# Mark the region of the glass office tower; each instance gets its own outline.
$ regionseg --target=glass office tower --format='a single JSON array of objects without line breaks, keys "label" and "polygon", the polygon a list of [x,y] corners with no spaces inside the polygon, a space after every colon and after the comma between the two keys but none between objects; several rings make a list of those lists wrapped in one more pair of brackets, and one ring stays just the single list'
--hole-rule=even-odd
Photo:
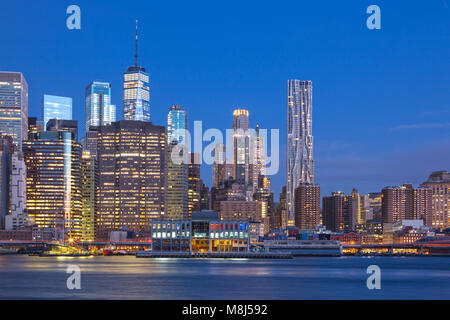
[{"label": "glass office tower", "polygon": [[68,97],[57,96],[51,95],[44,95],[42,101],[42,118],[44,121],[44,128],[46,128],[48,121],[51,119],[72,120],[72,98]]},{"label": "glass office tower", "polygon": [[249,156],[250,140],[250,136],[249,111],[242,109],[238,109],[233,112],[234,117],[233,119],[232,134],[232,138],[233,148],[232,152],[233,160],[233,177],[239,184],[247,186],[250,181],[249,178],[249,164],[250,160]]},{"label": "glass office tower", "polygon": [[81,238],[82,227],[81,168],[81,162],[82,150],[81,145],[76,142],[73,132],[58,131],[52,132],[48,131],[33,134],[30,140],[24,142],[23,152],[26,165],[26,192],[27,202],[26,207],[28,214],[39,228],[57,228],[58,240],[77,239]]},{"label": "glass office tower", "polygon": [[28,86],[26,81],[21,72],[0,72],[0,133],[11,137],[15,146],[21,150],[22,148],[22,141],[27,139],[28,131]]},{"label": "glass office tower", "polygon": [[166,202],[167,216],[171,219],[180,219],[188,215],[188,207],[189,199],[188,195],[189,191],[189,186],[188,181],[189,171],[187,163],[178,163],[177,161],[173,161],[172,154],[174,152],[188,160],[189,154],[187,149],[182,149],[176,146],[178,145],[183,146],[186,144],[187,112],[178,105],[173,105],[170,109],[168,115],[168,141],[169,149],[167,171],[167,204]]},{"label": "glass office tower", "polygon": [[124,114],[124,120],[150,121],[150,104],[149,81],[149,77],[144,68],[136,66],[128,68],[127,72],[124,73],[123,92]]},{"label": "glass office tower", "polygon": [[175,141],[176,143],[181,144],[186,144],[187,116],[187,112],[178,105],[174,105],[170,107],[168,115],[168,142],[169,144]]},{"label": "glass office tower", "polygon": [[124,107],[123,112],[125,120],[150,121],[150,104],[149,81],[149,76],[146,72],[145,68],[139,66],[138,59],[138,33],[137,20],[136,22],[136,36],[135,65],[128,68],[124,74],[123,89],[123,99]]},{"label": "glass office tower", "polygon": [[104,82],[100,82],[94,81],[87,86],[85,92],[85,115],[86,119],[85,125],[86,131],[89,131],[90,127],[93,126],[107,125],[111,123],[116,121],[116,106],[111,104],[111,84]]}]

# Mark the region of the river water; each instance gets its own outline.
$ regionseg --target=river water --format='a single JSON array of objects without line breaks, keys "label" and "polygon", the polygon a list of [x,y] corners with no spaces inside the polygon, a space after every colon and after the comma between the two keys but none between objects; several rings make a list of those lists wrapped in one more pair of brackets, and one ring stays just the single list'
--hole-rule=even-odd
[{"label": "river water", "polygon": [[[57,258],[53,257],[37,257],[22,255],[0,256],[0,299],[450,299],[450,258],[436,257],[304,257],[287,260],[215,259],[190,259],[136,258],[132,256]],[[381,270],[381,290],[369,290],[366,285],[366,281],[369,276],[366,272],[369,265],[378,265]],[[70,274],[66,273],[68,265],[77,265],[81,271],[81,290],[68,290],[66,282]]]}]

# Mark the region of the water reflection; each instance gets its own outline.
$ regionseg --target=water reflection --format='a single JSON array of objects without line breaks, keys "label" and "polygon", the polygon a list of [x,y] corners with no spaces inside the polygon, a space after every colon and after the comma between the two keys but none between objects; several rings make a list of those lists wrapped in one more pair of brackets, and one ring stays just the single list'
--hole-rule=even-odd
[{"label": "water reflection", "polygon": [[[0,299],[7,299],[194,299],[417,299],[450,298],[447,288],[450,284],[450,259],[433,257],[419,258],[374,257],[302,258],[287,260],[217,259],[140,259],[130,256],[102,257],[73,257],[61,259],[51,257],[17,256],[0,256]],[[66,267],[71,264],[79,265],[82,273],[82,290],[69,291],[66,287]],[[365,282],[367,278],[366,269],[371,264],[378,264],[382,271],[382,289],[377,292],[367,289]]]}]

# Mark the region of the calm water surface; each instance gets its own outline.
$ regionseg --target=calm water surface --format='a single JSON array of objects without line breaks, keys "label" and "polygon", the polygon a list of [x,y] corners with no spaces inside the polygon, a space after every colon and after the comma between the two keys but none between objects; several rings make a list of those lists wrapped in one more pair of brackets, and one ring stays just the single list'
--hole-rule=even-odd
[{"label": "calm water surface", "polygon": [[[139,259],[132,256],[55,258],[51,257],[33,257],[22,255],[0,256],[0,299],[450,299],[450,258],[430,257],[374,257],[296,258],[291,260],[201,259]],[[366,286],[366,268],[373,263],[381,268],[381,290],[368,290]],[[68,276],[66,269],[68,265],[78,265],[81,269],[81,290],[68,290],[66,284]]]}]

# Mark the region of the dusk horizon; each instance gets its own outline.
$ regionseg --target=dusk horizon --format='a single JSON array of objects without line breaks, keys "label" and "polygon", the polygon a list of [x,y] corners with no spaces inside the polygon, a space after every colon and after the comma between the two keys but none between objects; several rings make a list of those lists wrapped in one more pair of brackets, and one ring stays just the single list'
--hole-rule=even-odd
[{"label": "dusk horizon", "polygon": [[[8,1],[0,6],[1,49],[0,54],[0,303],[5,303],[5,310],[48,310],[54,305],[85,313],[87,308],[73,308],[73,300],[93,300],[101,317],[109,311],[129,316],[141,306],[152,317],[160,312],[170,319],[193,318],[278,318],[286,311],[297,316],[309,311],[328,320],[345,311],[354,317],[396,299],[395,310],[403,316],[426,308],[422,300],[449,300],[450,274],[450,0],[411,1],[365,0],[333,1],[284,0],[280,1],[228,1],[80,0],[76,2],[47,0],[26,2]],[[41,300],[60,300],[47,309]],[[425,310],[446,310],[440,305]]]}]

